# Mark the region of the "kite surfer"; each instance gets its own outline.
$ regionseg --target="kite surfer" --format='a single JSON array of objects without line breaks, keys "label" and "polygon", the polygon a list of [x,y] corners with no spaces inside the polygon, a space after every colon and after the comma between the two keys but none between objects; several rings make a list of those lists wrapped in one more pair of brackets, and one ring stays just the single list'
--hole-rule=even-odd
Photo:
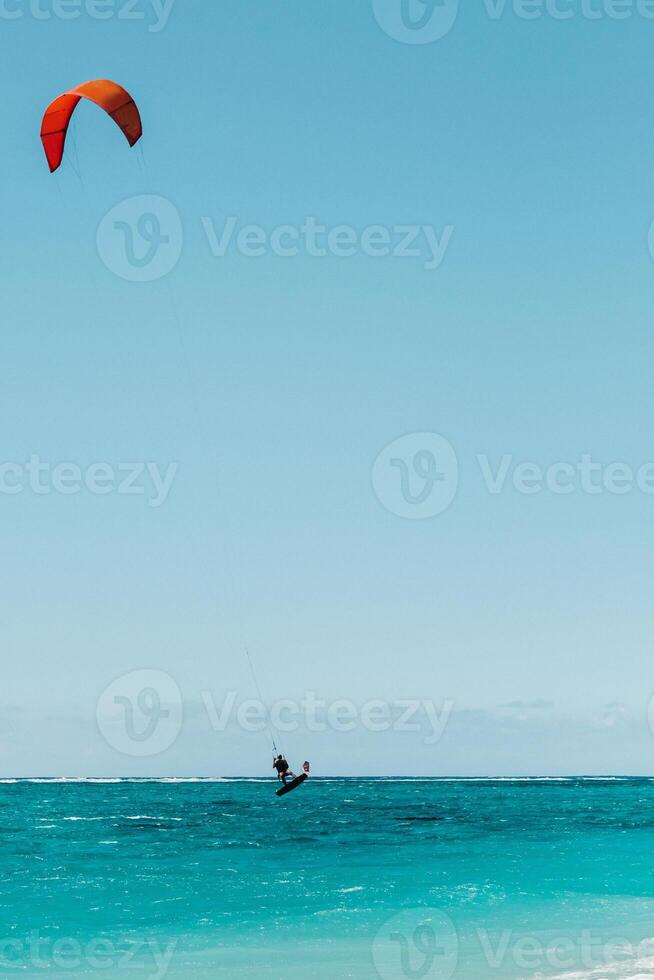
[{"label": "kite surfer", "polygon": [[286,781],[288,777],[294,777],[295,774],[290,770],[287,760],[280,754],[275,758],[273,758],[273,763],[272,768],[276,769],[279,781],[280,779],[286,786]]},{"label": "kite surfer", "polygon": [[[308,779],[310,770],[310,765],[307,760],[303,765],[303,772],[297,777],[288,767],[288,763],[282,755],[277,755],[273,760],[273,768],[277,769],[278,779],[284,784],[276,792],[276,796],[281,797],[292,791],[302,784]],[[294,777],[288,782],[287,777]]]}]

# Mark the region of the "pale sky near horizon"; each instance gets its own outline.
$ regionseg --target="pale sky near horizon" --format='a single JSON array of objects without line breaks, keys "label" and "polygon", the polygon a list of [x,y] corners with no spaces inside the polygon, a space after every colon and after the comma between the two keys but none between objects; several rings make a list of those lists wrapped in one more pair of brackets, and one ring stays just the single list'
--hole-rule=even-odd
[{"label": "pale sky near horizon", "polygon": [[[0,190],[3,287],[0,436],[2,547],[0,775],[266,773],[267,734],[212,726],[206,703],[256,697],[243,648],[251,647],[265,700],[350,700],[359,713],[353,732],[287,732],[280,739],[296,764],[309,754],[318,772],[461,774],[651,772],[654,748],[646,714],[653,691],[651,581],[654,502],[652,391],[654,268],[647,241],[654,214],[654,23],[635,5],[619,20],[610,3],[561,0],[528,20],[518,4],[429,5],[418,0],[177,1],[169,5],[1,1],[4,177]],[[122,755],[97,729],[96,704],[109,684],[142,668],[171,676],[187,711],[178,738],[158,753]],[[55,95],[92,77],[112,78],[131,91],[143,115],[144,138],[134,151],[99,108],[80,105],[60,172],[49,175],[39,138],[41,114]],[[449,705],[443,737],[427,746],[423,733],[373,732],[360,725],[360,707],[375,699]],[[125,492],[130,469],[141,485],[143,493]]]}]

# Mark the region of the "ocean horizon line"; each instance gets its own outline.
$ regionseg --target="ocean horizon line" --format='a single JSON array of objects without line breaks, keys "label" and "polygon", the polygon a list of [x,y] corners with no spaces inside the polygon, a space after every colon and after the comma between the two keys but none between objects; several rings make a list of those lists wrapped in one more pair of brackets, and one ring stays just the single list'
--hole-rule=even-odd
[{"label": "ocean horizon line", "polygon": [[[330,774],[312,775],[311,781],[344,781],[467,782],[560,782],[583,781],[654,781],[654,774],[631,774],[613,773],[591,774],[582,773],[578,774],[490,775],[443,775],[397,774]],[[0,784],[25,782],[40,783],[112,783],[127,782],[150,783],[190,783],[253,782],[268,783],[276,781],[274,776],[250,774],[185,776],[173,775],[158,776],[132,775],[83,776],[79,775],[0,775]]]}]

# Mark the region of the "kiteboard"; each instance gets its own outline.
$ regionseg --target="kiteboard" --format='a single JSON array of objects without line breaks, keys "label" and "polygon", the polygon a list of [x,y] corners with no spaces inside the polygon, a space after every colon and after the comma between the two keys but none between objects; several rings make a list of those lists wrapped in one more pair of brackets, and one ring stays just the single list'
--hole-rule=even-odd
[{"label": "kiteboard", "polygon": [[276,791],[276,795],[280,797],[290,792],[295,789],[307,780],[308,776],[308,773],[304,772],[292,780]]}]

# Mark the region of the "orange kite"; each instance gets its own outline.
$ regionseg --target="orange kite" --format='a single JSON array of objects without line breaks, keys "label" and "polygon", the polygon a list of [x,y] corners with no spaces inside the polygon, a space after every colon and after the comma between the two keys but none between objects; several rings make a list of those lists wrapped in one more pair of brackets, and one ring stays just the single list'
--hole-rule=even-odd
[{"label": "orange kite", "polygon": [[122,130],[131,147],[139,140],[142,134],[142,125],[138,107],[127,91],[117,84],[108,80],[93,80],[76,87],[61,95],[50,104],[44,115],[41,130],[41,137],[51,173],[57,170],[62,161],[67,131],[73,113],[82,97],[90,100],[105,110]]}]

